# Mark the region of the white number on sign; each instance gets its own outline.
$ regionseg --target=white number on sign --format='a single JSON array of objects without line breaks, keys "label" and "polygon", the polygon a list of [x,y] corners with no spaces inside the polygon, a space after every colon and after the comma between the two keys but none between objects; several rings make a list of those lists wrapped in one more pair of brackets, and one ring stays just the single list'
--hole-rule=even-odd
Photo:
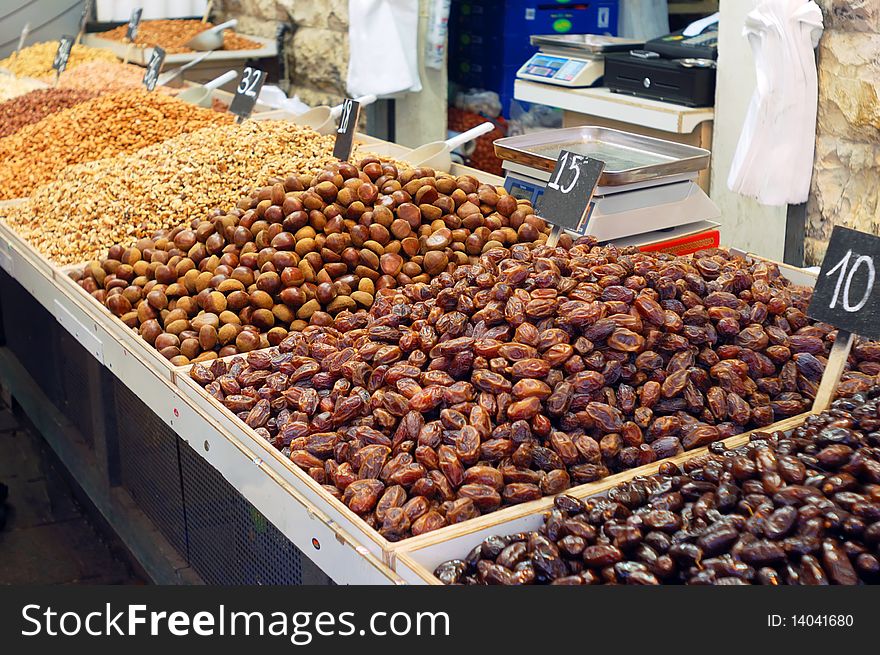
[{"label": "white number on sign", "polygon": [[343,108],[341,118],[337,132],[341,134],[346,132],[348,130],[351,113],[353,107],[353,103],[351,99],[344,99]]},{"label": "white number on sign", "polygon": [[[841,261],[825,274],[829,276],[840,270],[838,279],[829,308],[835,308],[841,295],[841,290],[843,286],[842,299],[842,305],[845,311],[853,313],[859,311],[864,307],[871,295],[875,279],[875,266],[872,258],[864,255],[858,257],[847,275],[847,269],[853,253],[850,249]],[[867,282],[865,291],[860,301],[854,305],[850,302],[851,285],[855,274],[862,265],[867,266]]]},{"label": "white number on sign", "polygon": [[[575,187],[580,174],[579,164],[583,161],[583,156],[579,155],[572,155],[569,161],[569,152],[564,152],[562,160],[562,165],[558,167],[557,173],[554,180],[550,181],[547,186],[559,191],[564,194],[568,194]],[[567,164],[568,169],[574,171],[574,175],[567,186],[560,186],[560,180]]]},{"label": "white number on sign", "polygon": [[261,71],[247,67],[246,67],[243,72],[242,78],[238,87],[238,92],[249,97],[256,97],[255,88],[261,77]]}]

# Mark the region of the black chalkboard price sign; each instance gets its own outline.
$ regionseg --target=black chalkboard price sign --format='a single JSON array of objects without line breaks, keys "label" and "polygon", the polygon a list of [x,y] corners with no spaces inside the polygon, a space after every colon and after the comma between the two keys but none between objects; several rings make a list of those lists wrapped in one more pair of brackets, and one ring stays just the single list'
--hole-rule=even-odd
[{"label": "black chalkboard price sign", "polygon": [[130,43],[135,41],[139,27],[143,10],[142,8],[135,8],[132,12],[126,31],[126,40]]},{"label": "black chalkboard price sign", "polygon": [[871,339],[880,339],[880,266],[880,238],[872,235],[841,227],[834,227],[808,311],[810,317]]},{"label": "black chalkboard price sign", "polygon": [[66,68],[75,39],[73,36],[65,35],[60,39],[58,48],[55,55],[52,66],[58,76],[66,69]]},{"label": "black chalkboard price sign", "polygon": [[267,72],[251,67],[245,67],[238,85],[233,99],[228,110],[237,116],[237,122],[241,122],[250,117],[259,96],[259,94],[267,76]]},{"label": "black chalkboard price sign", "polygon": [[562,149],[559,155],[553,171],[537,207],[539,215],[554,226],[548,245],[555,246],[559,235],[564,229],[581,235],[586,234],[591,210],[591,201],[599,180],[606,166],[603,161]]},{"label": "black chalkboard price sign", "polygon": [[148,62],[143,79],[143,83],[148,91],[153,91],[157,84],[159,75],[166,56],[165,50],[160,47],[155,46]]},{"label": "black chalkboard price sign", "polygon": [[833,398],[856,334],[873,340],[880,339],[880,252],[880,237],[841,227],[834,227],[832,234],[807,313],[813,319],[828,323],[839,329],[813,406],[814,411],[827,409]]},{"label": "black chalkboard price sign", "polygon": [[354,137],[359,120],[360,108],[360,103],[350,98],[346,98],[343,103],[338,126],[336,133],[336,138],[334,146],[333,156],[342,161],[348,161],[352,153],[354,142]]}]

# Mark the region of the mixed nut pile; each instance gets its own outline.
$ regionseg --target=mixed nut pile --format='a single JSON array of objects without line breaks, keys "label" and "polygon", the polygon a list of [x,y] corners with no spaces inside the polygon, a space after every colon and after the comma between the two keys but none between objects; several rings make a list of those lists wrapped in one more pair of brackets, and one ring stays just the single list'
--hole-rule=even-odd
[{"label": "mixed nut pile", "polygon": [[47,88],[35,90],[4,102],[0,106],[0,139],[16,132],[24,126],[36,123],[47,116],[69,108],[95,97],[97,93],[88,90]]},{"label": "mixed nut pile", "polygon": [[[185,228],[176,228],[130,247],[112,246],[107,260],[90,262],[77,277],[80,285],[176,364],[235,354],[279,343],[289,331],[303,330],[308,324],[330,325],[338,312],[371,308],[377,292],[413,282],[428,283],[433,276],[477,258],[483,251],[520,242],[532,243],[546,240],[548,229],[525,201],[517,201],[503,191],[467,176],[457,178],[425,168],[402,170],[370,156],[356,165],[337,162],[315,176],[291,176],[254,192],[227,213],[217,211]],[[207,322],[217,330],[217,339],[198,341],[190,337]]]},{"label": "mixed nut pile", "polygon": [[[53,62],[59,46],[59,41],[47,41],[30,45],[4,59],[0,59],[0,69],[5,69],[19,77],[26,77],[41,78],[45,81],[54,80]],[[76,44],[72,48],[67,65],[67,69],[72,69],[89,62],[95,61],[118,62],[117,56],[107,50]]]},{"label": "mixed nut pile", "polygon": [[880,425],[880,388],[867,393],[836,401],[828,412],[811,417],[791,434],[754,434],[748,445],[729,452],[720,443],[710,448],[712,454],[685,463],[683,471],[671,463],[662,464],[659,475],[636,479],[611,490],[606,497],[581,500],[565,495],[558,496],[539,531],[488,537],[463,559],[446,561],[434,573],[445,584],[588,584],[851,585],[880,582]]},{"label": "mixed nut pile", "polygon": [[[149,20],[141,22],[134,42],[136,46],[145,47],[161,46],[168,53],[189,53],[194,51],[184,45],[198,34],[214,26],[213,23],[196,20],[176,20]],[[223,31],[223,50],[251,50],[260,48],[261,44],[236,33],[230,29]],[[124,41],[127,33],[127,25],[122,25],[101,33],[100,38],[118,41]]]},{"label": "mixed nut pile", "polygon": [[0,140],[0,200],[26,197],[36,187],[58,179],[58,175],[67,166],[132,152],[174,136],[208,126],[232,123],[233,117],[204,109],[162,94],[149,93],[142,89],[103,95],[50,115],[37,123],[23,127],[15,133]]},{"label": "mixed nut pile", "polygon": [[[196,364],[190,375],[232,411],[392,541],[603,478],[613,472],[641,466],[806,411],[815,393],[833,337],[829,326],[813,325],[804,314],[810,290],[790,286],[775,266],[709,250],[692,260],[598,247],[585,238],[569,249],[520,244],[486,251],[475,265],[461,265],[430,280],[378,292],[370,314],[340,311],[330,328],[325,321],[282,339],[276,351],[252,353],[245,359]],[[867,372],[847,372],[844,391],[864,391],[875,382],[880,346],[866,343],[856,349]],[[215,328],[197,327],[213,344]]]}]

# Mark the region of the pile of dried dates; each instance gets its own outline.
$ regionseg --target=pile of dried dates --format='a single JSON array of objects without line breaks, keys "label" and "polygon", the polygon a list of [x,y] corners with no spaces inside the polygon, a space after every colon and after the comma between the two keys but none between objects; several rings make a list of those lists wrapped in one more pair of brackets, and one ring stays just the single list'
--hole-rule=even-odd
[{"label": "pile of dried dates", "polygon": [[725,451],[721,443],[709,448],[713,453],[686,463],[683,472],[671,463],[663,464],[659,475],[634,480],[613,489],[606,497],[583,501],[564,495],[558,496],[540,531],[489,537],[464,559],[444,562],[434,572],[445,584],[680,584],[851,585],[880,581],[880,388],[867,393],[836,401],[830,411],[811,417],[791,434],[754,434],[750,443],[734,451]]},{"label": "pile of dried dates", "polygon": [[[195,364],[190,375],[229,408],[388,538],[397,540],[600,479],[611,473],[637,467],[806,411],[814,397],[834,335],[829,325],[813,324],[805,314],[811,291],[790,286],[772,263],[753,263],[715,249],[692,259],[598,247],[586,238],[569,249],[519,245],[488,250],[477,263],[441,273],[430,282],[380,290],[370,313],[339,312],[332,327],[314,326],[285,338],[275,350],[250,353],[246,359]],[[842,390],[850,394],[870,388],[880,367],[880,346],[867,343],[857,346],[858,369],[846,374]]]}]

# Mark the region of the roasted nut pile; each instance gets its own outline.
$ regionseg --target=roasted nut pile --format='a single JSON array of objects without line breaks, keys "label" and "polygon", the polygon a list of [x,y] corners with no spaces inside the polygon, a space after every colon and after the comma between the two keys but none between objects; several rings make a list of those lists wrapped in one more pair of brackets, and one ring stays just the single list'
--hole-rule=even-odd
[{"label": "roasted nut pile", "polygon": [[540,531],[489,537],[462,560],[445,561],[434,573],[446,584],[561,584],[828,585],[878,584],[880,576],[880,391],[836,401],[830,411],[810,418],[792,433],[755,434],[748,445],[730,452],[719,443],[710,448],[715,453],[684,464],[684,472],[672,463],[663,464],[659,475],[638,479],[612,489],[606,497],[581,501],[566,495],[558,496]]},{"label": "roasted nut pile", "polygon": [[38,122],[49,115],[63,110],[95,97],[96,93],[84,90],[62,89],[51,88],[35,90],[0,104],[0,137],[5,137],[16,132],[24,126]]},{"label": "roasted nut pile", "polygon": [[[194,51],[184,45],[200,32],[212,28],[213,24],[209,22],[203,23],[199,20],[150,20],[141,22],[134,44],[143,47],[161,46],[168,53],[188,53]],[[260,48],[262,44],[237,34],[232,29],[226,29],[224,33],[223,50],[251,50]],[[123,25],[100,34],[100,38],[119,41],[125,41],[127,26]]]},{"label": "roasted nut pile", "polygon": [[19,78],[12,75],[0,73],[0,102],[4,102],[7,100],[17,97],[39,88],[45,88],[45,84],[38,80],[31,78]]},{"label": "roasted nut pile", "polygon": [[59,264],[79,263],[106,256],[109,245],[118,244],[127,247],[162,230],[183,226],[217,208],[231,207],[254,188],[281,174],[316,174],[331,161],[334,138],[284,121],[247,121],[242,124],[231,124],[206,128],[172,138],[128,155],[104,159],[69,168],[60,173],[63,183],[55,180],[34,190],[28,204],[10,214],[8,222],[41,252]]},{"label": "roasted nut pile", "polygon": [[[80,274],[79,284],[177,364],[260,348],[260,341],[232,334],[246,325],[268,334],[268,342],[275,346],[289,330],[300,330],[310,323],[332,324],[333,316],[344,310],[370,307],[378,291],[414,281],[427,282],[432,277],[499,245],[546,239],[546,225],[532,214],[531,206],[467,176],[456,178],[427,169],[399,170],[370,156],[358,165],[336,163],[313,178],[291,176],[242,200],[236,209],[194,221],[190,229],[177,228],[155,239],[138,242],[135,248],[112,247],[107,261],[89,263]],[[206,321],[224,329],[218,340],[166,347],[177,334]]]},{"label": "roasted nut pile", "polygon": [[[369,315],[341,313],[331,329],[291,337],[277,361],[260,354],[233,374],[237,385],[224,385],[230,374],[223,363],[194,365],[190,375],[279,448],[290,448],[291,459],[319,481],[336,487],[345,502],[393,540],[601,479],[613,472],[648,464],[808,409],[824,366],[822,359],[831,339],[828,326],[809,325],[804,313],[810,290],[790,287],[775,267],[711,251],[695,260],[593,247],[585,240],[569,250],[519,245],[487,251],[476,265],[461,266],[430,281],[379,292]],[[842,387],[850,392],[872,386],[875,377],[854,371]],[[880,359],[880,346],[866,343],[858,351],[871,371]],[[415,499],[429,516],[384,511]],[[171,332],[190,328],[189,339],[204,328],[185,322],[177,311]],[[167,336],[158,345],[174,356],[182,344]],[[290,424],[295,402],[307,388],[310,397]],[[219,317],[212,316],[206,344],[214,345]],[[204,301],[224,305],[222,292],[205,292]],[[272,308],[267,298],[262,320],[269,321]],[[226,342],[242,333],[227,327]],[[148,337],[160,334],[158,322],[153,322]],[[293,365],[285,362],[287,352],[294,353]]]},{"label": "roasted nut pile", "polygon": [[[131,64],[125,64],[120,61],[107,61],[101,60],[83,64],[74,68],[68,68],[60,76],[58,88],[77,89],[102,93],[111,93],[131,89],[139,89],[143,87],[144,68]],[[154,91],[169,94],[175,94],[180,90],[158,85]]]},{"label": "roasted nut pile", "polygon": [[38,186],[57,179],[58,174],[67,166],[130,152],[177,135],[211,125],[229,124],[233,120],[231,116],[220,114],[159,94],[139,89],[101,96],[48,116],[37,123],[24,127],[14,134],[0,140],[0,200],[25,197]]},{"label": "roasted nut pile", "polygon": [[[0,61],[0,68],[5,68],[20,77],[42,77],[46,80],[54,80],[55,72],[52,67],[53,61],[59,46],[59,41],[49,41],[34,44],[23,48],[20,52]],[[108,51],[81,45],[74,45],[68,61],[67,68],[71,69],[88,62],[98,60],[112,62],[118,61],[117,57]]]}]

